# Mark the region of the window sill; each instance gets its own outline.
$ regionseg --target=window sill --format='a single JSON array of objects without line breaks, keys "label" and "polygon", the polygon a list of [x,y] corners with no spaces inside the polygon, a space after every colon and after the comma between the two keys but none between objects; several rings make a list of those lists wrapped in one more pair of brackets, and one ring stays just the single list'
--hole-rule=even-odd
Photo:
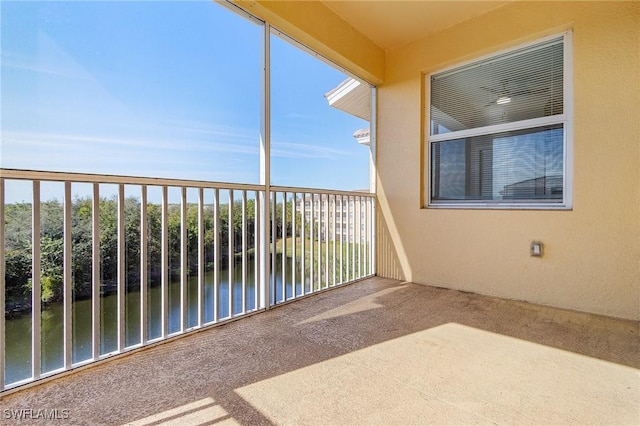
[{"label": "window sill", "polygon": [[481,210],[551,210],[555,211],[559,210],[564,211],[573,211],[573,205],[565,203],[556,203],[552,204],[546,203],[512,203],[514,204],[502,203],[461,202],[459,203],[429,203],[422,209],[458,209]]}]

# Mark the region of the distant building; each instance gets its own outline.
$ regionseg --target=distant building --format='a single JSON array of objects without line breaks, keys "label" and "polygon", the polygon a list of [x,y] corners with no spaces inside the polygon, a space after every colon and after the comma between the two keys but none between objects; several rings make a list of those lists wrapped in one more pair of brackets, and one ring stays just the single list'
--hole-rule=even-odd
[{"label": "distant building", "polygon": [[[328,196],[325,194],[305,194],[296,198],[296,212],[300,217],[304,217],[306,223],[313,221],[314,233],[317,235],[319,225],[322,240],[325,240],[327,220],[330,234],[335,231],[335,239],[340,240],[344,237],[344,241],[354,242],[365,236],[367,227],[366,218],[367,217],[363,201],[362,205],[351,197],[340,197]],[[355,231],[360,228],[359,234],[355,236]]]}]

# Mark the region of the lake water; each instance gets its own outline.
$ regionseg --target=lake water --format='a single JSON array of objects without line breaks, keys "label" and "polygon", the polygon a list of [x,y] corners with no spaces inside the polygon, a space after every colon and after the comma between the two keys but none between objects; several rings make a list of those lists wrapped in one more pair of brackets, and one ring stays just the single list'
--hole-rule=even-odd
[{"label": "lake water", "polygon": [[[11,383],[31,377],[31,315],[25,315],[17,318],[7,319],[5,333],[5,383]],[[47,306],[41,313],[41,364],[43,373],[63,367],[63,303],[56,303]],[[92,328],[91,299],[72,301],[72,363],[91,359],[92,345]],[[101,331],[100,336],[100,354],[106,354],[117,350],[117,294],[109,294],[100,296]],[[247,262],[247,273],[244,302],[242,296],[242,266],[237,261],[234,274],[234,297],[232,308],[234,315],[242,312],[243,302],[246,311],[255,309],[255,269],[253,259]],[[125,346],[133,346],[140,343],[140,291],[129,291],[125,297]],[[147,310],[147,327],[148,341],[161,336],[161,286],[148,289]],[[169,284],[169,310],[168,321],[169,333],[179,332],[180,328],[180,281]],[[281,254],[277,256],[275,276],[276,301],[281,301],[285,292],[287,298],[293,295],[290,261],[287,267],[283,287]],[[197,277],[189,277],[187,288],[187,328],[197,326],[198,304]],[[229,274],[227,269],[220,271],[220,283],[218,287],[218,318],[223,319],[229,317]],[[213,272],[209,272],[205,275],[204,300],[204,323],[214,320],[214,279]],[[296,294],[301,294],[301,281],[298,277],[296,284]],[[299,266],[295,276],[300,277]],[[307,278],[306,287],[309,292],[309,284]]]}]

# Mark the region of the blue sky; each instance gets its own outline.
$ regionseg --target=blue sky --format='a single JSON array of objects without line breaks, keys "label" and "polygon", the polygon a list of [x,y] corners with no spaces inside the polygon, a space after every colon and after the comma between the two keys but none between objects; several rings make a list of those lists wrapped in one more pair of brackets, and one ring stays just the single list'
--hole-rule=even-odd
[{"label": "blue sky", "polygon": [[[183,2],[0,2],[1,24],[1,127],[0,166],[10,168],[178,178],[230,182],[259,183],[261,27],[207,0]],[[341,189],[368,188],[368,148],[359,146],[352,135],[355,130],[367,127],[369,123],[329,107],[322,95],[339,84],[347,75],[272,35],[272,184],[281,185]],[[8,200],[19,194],[8,194]]]}]

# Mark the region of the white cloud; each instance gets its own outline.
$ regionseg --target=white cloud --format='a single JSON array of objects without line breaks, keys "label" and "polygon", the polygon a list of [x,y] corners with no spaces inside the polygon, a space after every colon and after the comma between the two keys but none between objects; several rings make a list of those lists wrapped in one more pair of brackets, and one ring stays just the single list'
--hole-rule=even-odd
[{"label": "white cloud", "polygon": [[284,158],[316,158],[334,159],[349,155],[346,151],[319,145],[311,145],[299,143],[283,142],[274,142],[272,145],[271,152],[273,156]]},{"label": "white cloud", "polygon": [[[185,137],[160,140],[150,138],[121,138],[74,134],[66,134],[27,132],[11,132],[3,131],[0,147],[0,167],[7,168],[141,176],[168,177],[187,179],[204,179],[218,181],[228,181],[235,176],[243,177],[248,174],[258,173],[258,157],[259,153],[257,141],[252,145],[239,138],[241,142],[229,142]],[[245,177],[241,181],[248,181]]]}]

